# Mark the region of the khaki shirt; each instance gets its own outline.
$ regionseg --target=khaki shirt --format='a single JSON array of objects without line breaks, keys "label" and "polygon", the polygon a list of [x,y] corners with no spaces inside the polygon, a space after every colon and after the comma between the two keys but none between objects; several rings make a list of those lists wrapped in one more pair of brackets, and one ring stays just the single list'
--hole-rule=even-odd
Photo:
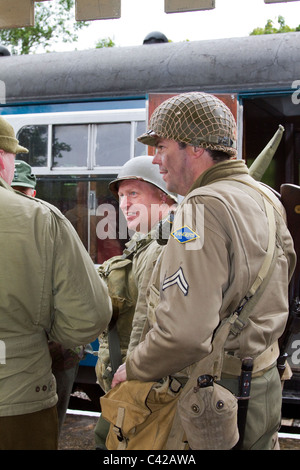
[{"label": "khaki shirt", "polygon": [[138,296],[137,294],[135,312],[132,324],[132,330],[127,353],[128,355],[139,343],[141,339],[147,317],[147,300],[146,302],[147,289],[157,260],[163,248],[163,246],[157,243],[154,235],[155,229],[148,234],[148,244],[143,244],[137,252],[133,259],[133,270],[135,277]]},{"label": "khaki shirt", "polygon": [[[189,376],[189,368],[210,352],[213,334],[220,321],[236,309],[254,281],[264,259],[268,242],[268,222],[262,204],[258,204],[242,186],[238,187],[223,179],[230,176],[242,178],[252,184],[258,184],[249,176],[247,166],[241,161],[230,161],[214,165],[202,175],[185,198],[177,211],[172,234],[157,264],[149,290],[148,313],[151,328],[144,340],[131,354],[125,363],[128,380],[135,379],[150,381],[178,373]],[[288,314],[288,284],[295,266],[295,254],[291,236],[282,217],[278,221],[278,236],[283,246],[279,247],[277,262],[268,285],[251,314],[248,324],[238,337],[229,336],[225,349],[241,358],[249,355],[255,358],[276,342],[283,332]],[[270,198],[276,199],[270,191]],[[184,232],[184,238],[179,237]]]},{"label": "khaki shirt", "polygon": [[[122,359],[124,361],[126,357],[140,341],[144,328],[147,317],[147,309],[146,294],[148,285],[157,259],[163,247],[157,243],[155,237],[155,227],[153,230],[146,235],[135,233],[131,240],[127,244],[125,252],[130,253],[128,257],[124,259],[122,255],[114,257],[108,260],[100,266],[99,273],[105,278],[108,285],[108,289],[113,303],[113,317],[116,322],[116,324]],[[108,333],[106,330],[99,338],[99,344],[98,359],[95,370],[96,371],[97,381],[104,391],[108,391],[111,387],[112,371],[109,347],[109,342]]]},{"label": "khaki shirt", "polygon": [[55,341],[68,348],[93,341],[108,324],[112,314],[111,303],[106,286],[97,273],[92,261],[71,224],[56,208],[42,201],[14,192],[0,177],[0,300],[0,339],[5,345],[5,364],[0,364],[0,416],[5,416],[31,413],[55,405],[57,400],[55,383],[52,375],[48,339]]}]

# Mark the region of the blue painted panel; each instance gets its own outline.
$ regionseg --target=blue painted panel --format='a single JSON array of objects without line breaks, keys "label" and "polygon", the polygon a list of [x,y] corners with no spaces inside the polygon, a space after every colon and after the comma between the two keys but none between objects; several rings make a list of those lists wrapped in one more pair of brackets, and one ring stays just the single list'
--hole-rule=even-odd
[{"label": "blue painted panel", "polygon": [[[94,355],[87,353],[85,358],[81,361],[80,362],[80,366],[91,366],[95,367],[97,360],[97,355]],[[99,347],[99,342],[97,338],[95,341],[91,343],[91,345],[94,351],[98,351]]]},{"label": "blue painted panel", "polygon": [[139,99],[117,100],[105,100],[101,101],[79,102],[57,103],[50,104],[48,103],[42,104],[27,104],[12,106],[8,106],[2,105],[0,108],[0,112],[2,115],[19,114],[26,114],[45,113],[87,111],[102,110],[125,109],[140,109],[145,108],[146,103],[144,97]]}]

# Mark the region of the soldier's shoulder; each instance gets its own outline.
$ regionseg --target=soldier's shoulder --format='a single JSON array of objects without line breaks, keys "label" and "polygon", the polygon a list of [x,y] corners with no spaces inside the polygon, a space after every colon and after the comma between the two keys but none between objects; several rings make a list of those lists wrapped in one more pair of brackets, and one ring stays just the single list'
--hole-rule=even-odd
[{"label": "soldier's shoulder", "polygon": [[57,207],[46,201],[38,198],[30,198],[34,201],[39,204],[44,208],[56,216],[61,219],[65,219],[65,217]]}]

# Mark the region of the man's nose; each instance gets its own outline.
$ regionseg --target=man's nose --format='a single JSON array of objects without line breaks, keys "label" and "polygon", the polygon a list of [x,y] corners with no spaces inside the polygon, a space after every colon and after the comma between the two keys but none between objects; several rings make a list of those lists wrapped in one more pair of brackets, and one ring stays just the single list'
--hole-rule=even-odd
[{"label": "man's nose", "polygon": [[158,151],[156,151],[155,155],[152,161],[153,164],[160,164],[161,162],[160,156],[158,155]]},{"label": "man's nose", "polygon": [[120,205],[119,203],[121,209],[123,210],[127,209],[130,205],[130,203],[127,196],[125,196],[121,198],[120,203]]}]

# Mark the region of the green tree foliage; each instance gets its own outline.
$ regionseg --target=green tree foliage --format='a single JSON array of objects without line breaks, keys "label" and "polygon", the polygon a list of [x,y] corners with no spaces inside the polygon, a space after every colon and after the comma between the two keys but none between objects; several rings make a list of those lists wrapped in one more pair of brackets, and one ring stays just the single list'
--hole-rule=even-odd
[{"label": "green tree foliage", "polygon": [[115,44],[113,40],[109,37],[108,38],[104,38],[97,41],[96,48],[113,47],[115,46]]},{"label": "green tree foliage", "polygon": [[253,30],[250,34],[251,35],[258,35],[269,34],[284,33],[296,31],[300,31],[300,24],[299,26],[295,28],[291,28],[287,25],[285,23],[285,19],[281,16],[279,16],[277,21],[279,26],[278,28],[275,27],[272,20],[268,19],[266,24],[264,28],[258,27]]},{"label": "green tree foliage", "polygon": [[12,54],[26,54],[33,53],[43,48],[45,52],[49,50],[54,50],[55,45],[59,42],[76,42],[78,39],[77,32],[84,27],[88,26],[88,22],[76,22],[74,13],[75,11],[75,0],[54,0],[47,2],[35,2],[35,25],[31,27],[18,28],[12,29],[0,29],[0,43],[8,48]]}]

